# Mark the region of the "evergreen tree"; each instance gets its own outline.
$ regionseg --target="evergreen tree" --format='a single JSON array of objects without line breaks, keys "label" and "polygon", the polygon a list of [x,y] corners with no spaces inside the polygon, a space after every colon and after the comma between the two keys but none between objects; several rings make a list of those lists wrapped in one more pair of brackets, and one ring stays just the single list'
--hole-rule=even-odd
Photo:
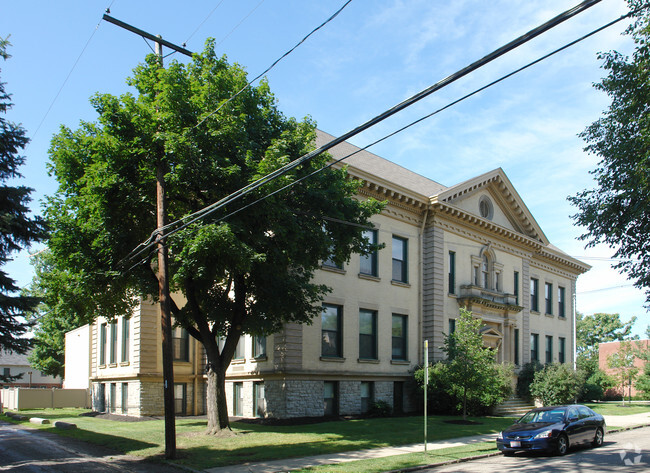
[{"label": "evergreen tree", "polygon": [[[21,336],[26,332],[27,326],[23,319],[26,313],[35,307],[37,300],[33,297],[22,295],[15,281],[2,268],[11,258],[12,254],[42,239],[44,235],[43,221],[38,217],[30,219],[28,205],[31,200],[30,195],[33,189],[25,186],[10,186],[10,180],[22,177],[17,168],[24,164],[25,158],[18,153],[25,148],[28,141],[24,128],[7,120],[2,116],[12,107],[11,96],[5,90],[5,84],[0,81],[0,349],[24,354],[29,346],[29,341]],[[7,39],[0,38],[0,56],[5,60],[10,57],[6,50],[9,43]]]}]

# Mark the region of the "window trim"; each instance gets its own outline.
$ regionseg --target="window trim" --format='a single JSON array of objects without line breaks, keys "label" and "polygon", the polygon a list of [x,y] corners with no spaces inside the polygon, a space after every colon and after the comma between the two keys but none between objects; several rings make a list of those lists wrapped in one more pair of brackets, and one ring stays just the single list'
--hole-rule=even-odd
[{"label": "window trim", "polygon": [[532,362],[536,361],[539,362],[539,334],[537,333],[531,333],[530,336],[530,361]]},{"label": "window trim", "polygon": [[553,361],[553,337],[549,335],[546,335],[545,340],[546,341],[545,360],[546,363],[552,363]]},{"label": "window trim", "polygon": [[[392,242],[391,251],[392,253],[391,280],[400,283],[408,284],[408,239],[393,234],[391,244]],[[398,241],[402,243],[401,259],[395,257],[395,242]],[[395,267],[397,261],[401,264],[401,272],[399,280],[395,278]]]},{"label": "window trim", "polygon": [[[391,319],[391,360],[400,362],[401,361],[408,361],[408,316],[404,314],[393,313]],[[401,328],[402,332],[401,336],[397,337],[393,334],[394,323],[397,318],[401,319]],[[396,355],[395,352],[395,343],[396,339],[401,340],[402,348],[403,353]]]},{"label": "window trim", "polygon": [[[360,255],[360,259],[359,274],[366,276],[378,277],[378,251],[376,250],[367,255]],[[378,231],[375,229],[371,230],[365,230],[363,233],[364,237],[367,237],[371,244],[376,245],[378,240]],[[364,271],[363,264],[364,261],[370,261],[370,272]]]},{"label": "window trim", "polygon": [[[378,339],[377,322],[378,317],[376,309],[374,310],[359,308],[359,360],[378,360]],[[361,333],[361,318],[362,312],[370,316],[372,329],[370,334]],[[371,356],[362,356],[362,336],[367,336],[369,335],[372,341],[371,346]]]},{"label": "window trim", "polygon": [[566,291],[565,287],[561,286],[558,285],[558,317],[565,318],[566,316],[566,301],[565,299]]},{"label": "window trim", "polygon": [[539,312],[539,279],[530,277],[530,310],[535,312]]},{"label": "window trim", "polygon": [[553,314],[553,283],[547,282],[545,282],[545,312],[548,316]]},{"label": "window trim", "polygon": [[[321,358],[335,359],[339,359],[343,357],[343,349],[342,345],[343,337],[342,331],[343,317],[343,306],[334,304],[322,303],[323,311],[321,315]],[[335,309],[336,313],[337,327],[335,331],[327,329],[323,329],[322,323],[324,314],[326,313],[326,309]],[[326,332],[335,334],[336,354],[325,354],[323,350],[325,339],[323,335]]]},{"label": "window trim", "polygon": [[457,252],[453,251],[448,251],[448,266],[449,264],[448,273],[448,293],[455,295],[456,293],[456,259],[455,257]]}]

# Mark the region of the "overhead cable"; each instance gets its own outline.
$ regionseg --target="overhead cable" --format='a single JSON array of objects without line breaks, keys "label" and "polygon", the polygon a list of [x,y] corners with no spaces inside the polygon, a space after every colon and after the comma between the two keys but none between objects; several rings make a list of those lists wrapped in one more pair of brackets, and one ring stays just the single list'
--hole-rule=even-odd
[{"label": "overhead cable", "polygon": [[221,110],[221,109],[244,91],[260,78],[266,74],[278,64],[282,60],[290,54],[308,39],[312,35],[338,16],[339,14],[352,0],[349,0],[326,20],[317,27],[315,28],[294,46],[275,61],[265,70],[250,81],[243,87],[219,106],[218,108],[211,112],[195,125],[192,129],[196,128],[203,124],[206,120]]},{"label": "overhead cable", "polygon": [[[267,183],[283,175],[324,152],[375,125],[424,98],[527,42],[600,2],[602,0],[587,0],[526,33],[453,74],[437,82],[379,115],[367,121],[361,125],[295,160],[231,194],[204,208],[153,232],[149,239],[134,249],[125,259],[132,259],[147,249],[159,231],[165,231],[183,222],[180,226],[164,234],[165,238],[172,235],[230,203],[240,198]],[[405,127],[405,129],[421,121],[438,112],[434,112]],[[373,145],[401,131],[401,129],[368,146]],[[494,84],[490,84],[468,95],[472,95]],[[443,110],[464,99],[458,100],[443,108]],[[505,77],[494,82],[501,82]],[[508,77],[517,72],[512,72]]]}]

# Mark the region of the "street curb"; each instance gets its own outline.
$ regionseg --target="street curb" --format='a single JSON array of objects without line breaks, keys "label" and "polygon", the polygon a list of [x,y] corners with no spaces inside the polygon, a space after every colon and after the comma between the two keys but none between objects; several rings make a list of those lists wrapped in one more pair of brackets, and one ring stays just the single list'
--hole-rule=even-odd
[{"label": "street curb", "polygon": [[[394,470],[390,470],[383,473],[406,473],[424,470],[429,468],[433,468],[445,466],[467,462],[502,455],[501,451],[481,455],[477,455],[448,461],[417,466]],[[634,426],[618,428],[606,431],[608,434],[615,433],[649,427],[650,427],[650,424],[643,424]]]}]

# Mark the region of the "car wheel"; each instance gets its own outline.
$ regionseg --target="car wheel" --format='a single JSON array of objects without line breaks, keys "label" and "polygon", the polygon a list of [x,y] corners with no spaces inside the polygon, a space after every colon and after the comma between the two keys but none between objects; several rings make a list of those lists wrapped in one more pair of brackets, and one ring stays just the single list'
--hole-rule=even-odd
[{"label": "car wheel", "polygon": [[564,455],[567,453],[569,447],[569,443],[568,439],[565,434],[560,434],[557,441],[556,452],[559,456]]},{"label": "car wheel", "polygon": [[599,447],[603,445],[604,435],[602,428],[598,428],[595,434],[594,438],[592,442],[593,447]]}]

